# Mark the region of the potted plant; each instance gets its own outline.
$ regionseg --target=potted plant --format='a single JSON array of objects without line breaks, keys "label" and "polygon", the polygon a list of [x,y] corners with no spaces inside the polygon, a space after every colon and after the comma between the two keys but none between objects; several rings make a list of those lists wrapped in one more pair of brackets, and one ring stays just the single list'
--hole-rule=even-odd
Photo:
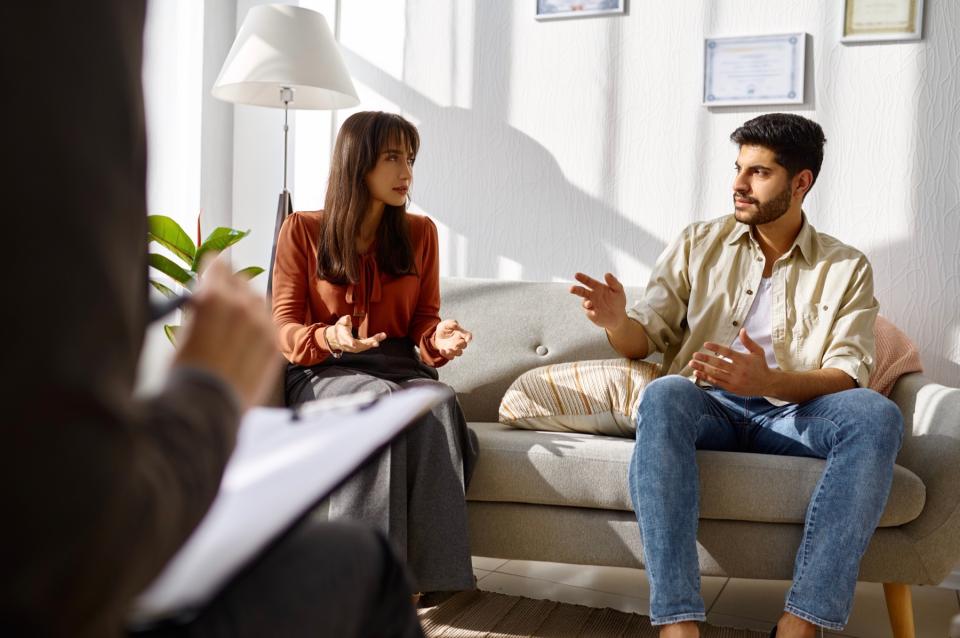
[{"label": "potted plant", "polygon": [[[241,231],[233,228],[219,227],[210,233],[205,240],[201,240],[200,217],[197,221],[197,238],[195,243],[178,223],[170,217],[159,215],[148,215],[148,244],[155,242],[166,248],[174,256],[183,263],[179,263],[164,255],[153,251],[148,254],[148,265],[167,276],[184,288],[191,288],[200,277],[199,266],[206,255],[215,255],[236,243],[248,235],[250,231]],[[162,282],[151,277],[150,284],[167,298],[176,297],[178,293]],[[234,273],[249,280],[262,273],[264,269],[256,266],[249,266]],[[180,326],[164,325],[165,334],[171,342],[175,344],[176,329]]]}]

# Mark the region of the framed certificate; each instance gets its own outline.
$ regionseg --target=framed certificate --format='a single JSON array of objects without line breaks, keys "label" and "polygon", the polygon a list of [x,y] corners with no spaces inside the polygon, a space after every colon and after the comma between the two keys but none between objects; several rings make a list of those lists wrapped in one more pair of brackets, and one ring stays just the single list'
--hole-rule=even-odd
[{"label": "framed certificate", "polygon": [[922,38],[922,24],[923,0],[845,0],[841,41],[846,42],[909,40],[918,40]]},{"label": "framed certificate", "polygon": [[791,33],[776,35],[713,38],[706,38],[704,48],[704,70],[703,105],[710,106],[789,104],[802,104],[804,100],[804,81],[806,33]]},{"label": "framed certificate", "polygon": [[536,20],[545,20],[610,15],[621,15],[625,13],[625,0],[537,0],[536,15]]}]

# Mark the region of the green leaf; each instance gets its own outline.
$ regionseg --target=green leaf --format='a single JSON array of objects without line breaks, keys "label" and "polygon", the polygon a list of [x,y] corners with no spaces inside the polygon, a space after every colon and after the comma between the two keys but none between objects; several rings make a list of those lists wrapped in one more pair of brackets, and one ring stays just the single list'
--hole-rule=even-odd
[{"label": "green leaf", "polygon": [[171,289],[162,283],[158,281],[150,279],[150,284],[167,298],[170,299],[177,297],[177,294]]},{"label": "green leaf", "polygon": [[194,274],[185,270],[180,266],[168,258],[162,255],[151,252],[148,256],[148,264],[167,275],[179,283],[186,285],[194,280]]},{"label": "green leaf", "polygon": [[234,274],[245,279],[250,280],[265,271],[262,267],[252,266],[251,267],[247,267],[240,270]]},{"label": "green leaf", "polygon": [[240,231],[232,228],[218,227],[208,236],[197,250],[190,268],[196,272],[205,254],[210,253],[218,253],[233,245],[249,234],[250,230],[244,231]]},{"label": "green leaf", "polygon": [[155,241],[168,249],[187,264],[192,264],[196,253],[196,247],[191,239],[176,221],[167,216],[157,215],[151,215],[147,217],[148,223],[148,241]]},{"label": "green leaf", "polygon": [[176,334],[180,326],[172,325],[164,325],[164,332],[168,339],[175,348],[176,346]]}]

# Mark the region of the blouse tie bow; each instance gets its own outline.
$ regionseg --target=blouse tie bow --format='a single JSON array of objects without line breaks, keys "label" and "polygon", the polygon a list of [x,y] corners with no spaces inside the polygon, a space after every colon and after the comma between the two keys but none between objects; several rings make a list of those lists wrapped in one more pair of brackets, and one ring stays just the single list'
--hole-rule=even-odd
[{"label": "blouse tie bow", "polygon": [[349,285],[346,292],[346,302],[353,305],[352,322],[359,338],[368,338],[369,310],[370,303],[381,302],[381,290],[380,275],[373,250],[360,256],[359,280]]}]

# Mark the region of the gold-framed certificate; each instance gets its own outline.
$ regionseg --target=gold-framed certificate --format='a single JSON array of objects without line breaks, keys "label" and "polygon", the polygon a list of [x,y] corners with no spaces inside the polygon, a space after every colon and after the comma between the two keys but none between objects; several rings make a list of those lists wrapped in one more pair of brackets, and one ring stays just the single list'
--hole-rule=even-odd
[{"label": "gold-framed certificate", "polygon": [[841,41],[847,42],[907,40],[920,40],[922,35],[923,0],[845,0]]}]

